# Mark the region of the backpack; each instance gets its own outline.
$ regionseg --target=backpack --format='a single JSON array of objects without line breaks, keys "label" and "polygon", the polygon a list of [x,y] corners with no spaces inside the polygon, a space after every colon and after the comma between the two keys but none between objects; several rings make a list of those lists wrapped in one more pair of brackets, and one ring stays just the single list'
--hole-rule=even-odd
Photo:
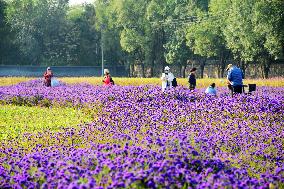
[{"label": "backpack", "polygon": [[113,86],[115,84],[112,78],[113,77],[110,77],[110,81],[112,84]]},{"label": "backpack", "polygon": [[175,77],[172,82],[172,86],[175,87],[177,86],[177,81]]}]

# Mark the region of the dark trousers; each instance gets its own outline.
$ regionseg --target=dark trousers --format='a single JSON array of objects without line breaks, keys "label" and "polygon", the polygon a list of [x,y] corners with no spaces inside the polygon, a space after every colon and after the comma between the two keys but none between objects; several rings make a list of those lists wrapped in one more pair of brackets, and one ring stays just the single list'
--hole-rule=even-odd
[{"label": "dark trousers", "polygon": [[190,84],[189,88],[190,90],[194,90],[196,86],[197,85],[191,84]]},{"label": "dark trousers", "polygon": [[233,85],[228,85],[229,90],[230,89],[232,96],[235,94],[241,94],[243,90],[242,87],[242,85],[232,86]]},{"label": "dark trousers", "polygon": [[51,80],[45,80],[44,83],[45,86],[50,87],[51,87]]}]

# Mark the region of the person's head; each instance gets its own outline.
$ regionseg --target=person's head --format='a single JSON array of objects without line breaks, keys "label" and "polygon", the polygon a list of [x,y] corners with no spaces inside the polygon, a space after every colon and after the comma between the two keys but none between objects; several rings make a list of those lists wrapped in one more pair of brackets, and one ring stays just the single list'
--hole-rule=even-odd
[{"label": "person's head", "polygon": [[215,86],[215,83],[212,83],[210,86],[213,88],[215,88],[216,84]]},{"label": "person's head", "polygon": [[233,66],[233,64],[229,64],[226,69],[226,71],[229,71]]},{"label": "person's head", "polygon": [[108,69],[104,69],[104,74],[107,75],[109,74],[109,70]]},{"label": "person's head", "polygon": [[51,71],[51,68],[49,67],[47,67],[47,71]]},{"label": "person's head", "polygon": [[165,73],[169,73],[170,69],[167,65],[164,69]]},{"label": "person's head", "polygon": [[192,73],[196,71],[197,70],[194,66],[190,71]]}]

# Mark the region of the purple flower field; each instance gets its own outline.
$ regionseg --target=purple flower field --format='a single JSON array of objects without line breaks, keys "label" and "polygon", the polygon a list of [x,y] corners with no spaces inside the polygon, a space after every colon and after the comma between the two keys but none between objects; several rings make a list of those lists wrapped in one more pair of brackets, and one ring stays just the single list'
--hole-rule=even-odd
[{"label": "purple flower field", "polygon": [[58,106],[71,106],[77,109],[82,109],[87,113],[92,114],[94,118],[91,123],[83,123],[73,128],[65,128],[60,132],[26,133],[20,137],[8,140],[2,140],[0,144],[0,188],[149,188],[284,188],[284,88],[268,87],[258,87],[256,92],[252,95],[240,95],[232,98],[226,88],[218,88],[218,97],[206,96],[203,88],[192,92],[186,88],[178,87],[162,93],[160,86],[151,85],[137,86],[119,86],[105,87],[86,84],[67,85],[51,88],[43,87],[40,80],[34,80],[16,85],[0,87],[0,104],[11,104],[25,106],[51,107]]}]

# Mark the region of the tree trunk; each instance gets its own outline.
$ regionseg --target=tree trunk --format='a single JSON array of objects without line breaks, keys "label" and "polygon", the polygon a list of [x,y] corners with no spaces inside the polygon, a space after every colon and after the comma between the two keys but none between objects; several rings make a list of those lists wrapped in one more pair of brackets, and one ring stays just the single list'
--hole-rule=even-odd
[{"label": "tree trunk", "polygon": [[201,78],[204,78],[204,71],[206,60],[206,58],[202,58],[200,64]]},{"label": "tree trunk", "polygon": [[178,64],[179,70],[179,75],[175,76],[178,77],[182,77],[182,66],[184,66],[180,63]]},{"label": "tree trunk", "polygon": [[264,74],[264,78],[267,79],[268,79],[270,70],[270,63],[268,62],[266,62],[263,67],[264,71],[263,69]]},{"label": "tree trunk", "polygon": [[204,74],[204,69],[205,65],[203,64],[200,65],[200,69],[201,75],[200,73],[201,77],[202,79]]},{"label": "tree trunk", "polygon": [[221,78],[223,78],[224,77],[225,69],[226,62],[224,59],[221,65]]},{"label": "tree trunk", "polygon": [[243,61],[241,61],[241,68],[244,75],[245,76],[247,66],[247,62]]},{"label": "tree trunk", "polygon": [[186,78],[186,72],[187,64],[183,64],[185,65],[182,65],[181,70],[181,76],[184,78]]},{"label": "tree trunk", "polygon": [[142,73],[142,77],[145,78],[145,66],[144,62],[141,63]]},{"label": "tree trunk", "polygon": [[268,79],[270,70],[271,63],[273,60],[270,56],[269,54],[268,56],[264,57],[262,63],[262,71],[263,75],[262,73],[263,78]]},{"label": "tree trunk", "polygon": [[154,71],[155,59],[152,59],[152,61],[150,71],[150,77],[154,77]]},{"label": "tree trunk", "polygon": [[223,49],[222,54],[221,52],[220,60],[218,68],[219,69],[218,72],[218,76],[219,78],[223,78],[225,75],[225,70],[228,58],[229,58],[230,54],[227,50]]}]

